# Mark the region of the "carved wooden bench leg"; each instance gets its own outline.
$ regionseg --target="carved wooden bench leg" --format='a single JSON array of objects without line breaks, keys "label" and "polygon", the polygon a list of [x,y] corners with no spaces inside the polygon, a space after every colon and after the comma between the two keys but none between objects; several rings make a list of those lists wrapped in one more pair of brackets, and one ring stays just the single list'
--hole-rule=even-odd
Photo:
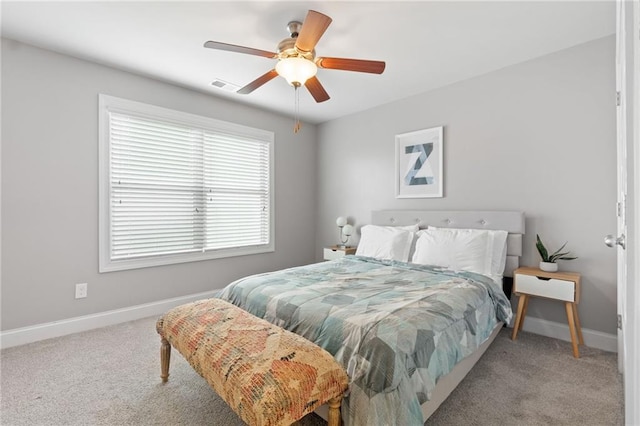
[{"label": "carved wooden bench leg", "polygon": [[342,395],[333,398],[328,401],[328,426],[340,426],[341,422],[341,414],[340,409],[341,405]]},{"label": "carved wooden bench leg", "polygon": [[169,342],[163,337],[161,340],[160,361],[161,359],[161,378],[163,383],[168,382],[169,372],[170,360],[171,350],[171,346]]}]

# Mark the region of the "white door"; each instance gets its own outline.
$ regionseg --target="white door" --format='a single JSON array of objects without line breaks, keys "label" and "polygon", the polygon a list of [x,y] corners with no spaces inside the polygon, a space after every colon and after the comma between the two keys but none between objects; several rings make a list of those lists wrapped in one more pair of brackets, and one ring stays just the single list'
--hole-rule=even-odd
[{"label": "white door", "polygon": [[[618,216],[617,236],[608,236],[606,240],[607,244],[616,248],[618,260],[618,311],[619,317],[618,340],[618,368],[624,375],[625,417],[625,425],[640,425],[640,337],[640,290],[638,286],[639,271],[640,213],[640,1],[636,0],[630,1],[616,0],[616,82],[618,94],[617,122],[618,202],[617,208]],[[628,193],[626,188],[632,188],[632,192]]]},{"label": "white door", "polygon": [[626,90],[626,36],[625,25],[626,9],[623,1],[619,0],[616,3],[616,79],[617,101],[617,168],[618,172],[617,181],[617,236],[608,235],[604,240],[607,245],[617,250],[617,300],[618,322],[618,368],[621,374],[624,370],[624,334],[621,327],[625,323],[626,317],[625,301],[627,280],[627,259],[626,250],[627,220],[627,151]]},{"label": "white door", "polygon": [[627,283],[624,303],[625,307],[623,322],[624,346],[624,383],[625,405],[625,424],[630,425],[640,425],[640,270],[640,166],[640,0],[623,2],[626,12],[626,63],[628,72],[626,92],[627,126],[627,146],[632,154],[632,160],[629,164],[629,175],[633,179],[628,181],[633,189],[628,201],[632,207],[632,213],[627,216],[629,228],[632,232],[629,241],[630,250],[627,260],[629,275]]}]

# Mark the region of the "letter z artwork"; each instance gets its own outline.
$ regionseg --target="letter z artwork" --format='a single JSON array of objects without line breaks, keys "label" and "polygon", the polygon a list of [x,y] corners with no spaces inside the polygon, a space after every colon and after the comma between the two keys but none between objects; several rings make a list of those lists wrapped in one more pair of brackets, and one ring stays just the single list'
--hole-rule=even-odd
[{"label": "letter z artwork", "polygon": [[414,186],[415,185],[432,185],[434,182],[434,176],[420,177],[415,177],[426,163],[430,155],[433,151],[433,143],[425,143],[423,144],[405,146],[405,154],[418,153],[419,154],[414,163],[405,176],[404,181],[406,185]]},{"label": "letter z artwork", "polygon": [[396,198],[443,198],[443,126],[399,134],[395,138],[395,160],[396,166],[395,179]]}]

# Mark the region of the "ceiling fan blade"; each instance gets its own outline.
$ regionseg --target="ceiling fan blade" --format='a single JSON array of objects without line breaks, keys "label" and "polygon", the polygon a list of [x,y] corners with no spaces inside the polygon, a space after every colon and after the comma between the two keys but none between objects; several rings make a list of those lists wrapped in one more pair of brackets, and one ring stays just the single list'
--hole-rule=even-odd
[{"label": "ceiling fan blade", "polygon": [[315,46],[326,30],[332,21],[332,19],[326,15],[310,9],[303,23],[299,34],[297,38],[295,46],[299,51],[306,52],[312,52]]},{"label": "ceiling fan blade", "polygon": [[274,69],[259,77],[239,90],[238,89],[237,93],[242,94],[248,94],[260,87],[274,78],[279,75],[278,74],[275,69]]},{"label": "ceiling fan blade", "polygon": [[220,42],[210,41],[205,42],[204,47],[214,49],[228,51],[253,55],[260,56],[268,58],[277,58],[277,53],[247,47],[235,45]]},{"label": "ceiling fan blade", "polygon": [[305,82],[305,86],[309,91],[316,101],[316,102],[320,103],[330,99],[330,97],[321,84],[315,76],[310,78]]},{"label": "ceiling fan blade", "polygon": [[382,61],[377,61],[341,58],[320,57],[315,60],[317,66],[321,68],[343,70],[378,74],[382,74],[385,69],[386,64]]}]

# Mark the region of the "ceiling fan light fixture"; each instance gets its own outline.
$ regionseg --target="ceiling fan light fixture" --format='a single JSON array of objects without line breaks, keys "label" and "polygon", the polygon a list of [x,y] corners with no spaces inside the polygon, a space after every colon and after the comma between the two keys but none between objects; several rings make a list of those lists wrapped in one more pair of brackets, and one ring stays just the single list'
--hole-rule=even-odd
[{"label": "ceiling fan light fixture", "polygon": [[313,61],[300,57],[291,57],[287,58],[283,58],[277,63],[275,68],[277,73],[284,78],[291,86],[302,86],[310,78],[315,76],[317,72],[317,66]]}]

